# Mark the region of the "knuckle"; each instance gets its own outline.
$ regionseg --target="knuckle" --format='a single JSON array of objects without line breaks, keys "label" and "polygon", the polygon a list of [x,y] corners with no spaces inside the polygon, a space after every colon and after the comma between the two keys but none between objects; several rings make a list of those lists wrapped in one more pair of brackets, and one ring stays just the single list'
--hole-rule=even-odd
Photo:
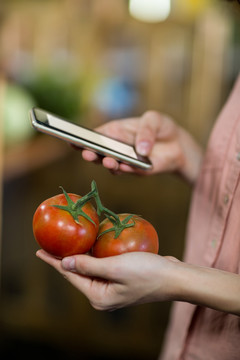
[{"label": "knuckle", "polygon": [[93,299],[89,299],[91,306],[96,310],[100,311],[104,311],[108,309],[108,305],[105,300],[98,298],[100,299],[96,299],[97,298]]},{"label": "knuckle", "polygon": [[94,302],[90,302],[91,305],[95,310],[100,311],[105,311],[106,309],[104,308],[106,307],[101,304],[96,303]]},{"label": "knuckle", "polygon": [[154,110],[148,110],[143,114],[142,118],[147,120],[150,119],[158,119],[158,121],[161,117],[161,115],[159,114],[160,113]]},{"label": "knuckle", "polygon": [[118,307],[113,305],[109,305],[100,303],[94,303],[90,302],[91,305],[95,310],[100,311],[113,311],[117,309]]},{"label": "knuckle", "polygon": [[89,272],[87,264],[83,261],[79,259],[77,260],[76,261],[76,268],[77,272],[81,274],[82,275],[86,275],[87,277]]},{"label": "knuckle", "polygon": [[113,298],[108,296],[105,294],[95,294],[95,296],[89,297],[89,301],[91,305],[95,310],[102,311],[110,311],[116,309],[117,307],[115,303],[116,301],[117,300]]},{"label": "knuckle", "polygon": [[172,152],[171,159],[170,164],[171,162],[170,171],[171,169],[173,170],[178,169],[183,165],[184,161],[184,157],[181,150],[179,146],[175,145],[177,146],[173,147]]},{"label": "knuckle", "polygon": [[182,150],[180,144],[177,143],[175,146],[174,152],[176,161],[181,164],[184,160],[184,158]]}]

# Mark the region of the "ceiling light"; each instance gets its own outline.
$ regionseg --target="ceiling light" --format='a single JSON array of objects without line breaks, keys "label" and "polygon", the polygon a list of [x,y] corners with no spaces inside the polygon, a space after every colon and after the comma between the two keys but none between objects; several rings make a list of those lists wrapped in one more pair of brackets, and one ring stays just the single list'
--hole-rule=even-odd
[{"label": "ceiling light", "polygon": [[129,11],[132,16],[137,19],[142,21],[149,22],[158,22],[166,20],[170,13],[171,9],[171,0],[130,0],[129,3]]}]

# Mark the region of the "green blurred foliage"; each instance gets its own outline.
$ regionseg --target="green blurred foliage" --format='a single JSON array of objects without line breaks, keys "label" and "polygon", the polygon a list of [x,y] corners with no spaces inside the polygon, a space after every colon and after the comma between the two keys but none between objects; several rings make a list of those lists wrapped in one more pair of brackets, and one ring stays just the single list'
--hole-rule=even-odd
[{"label": "green blurred foliage", "polygon": [[78,120],[83,111],[83,103],[81,94],[82,90],[82,83],[80,79],[71,74],[64,68],[53,71],[51,69],[41,70],[35,73],[34,76],[29,79],[24,81],[24,86],[36,100],[37,106],[44,109],[69,119],[73,121]]},{"label": "green blurred foliage", "polygon": [[6,87],[4,95],[3,110],[4,128],[4,140],[5,146],[13,146],[17,144],[27,140],[33,136],[34,132],[32,128],[28,117],[28,113],[31,108],[36,105],[35,99],[25,90],[20,86],[16,84],[8,83]]}]

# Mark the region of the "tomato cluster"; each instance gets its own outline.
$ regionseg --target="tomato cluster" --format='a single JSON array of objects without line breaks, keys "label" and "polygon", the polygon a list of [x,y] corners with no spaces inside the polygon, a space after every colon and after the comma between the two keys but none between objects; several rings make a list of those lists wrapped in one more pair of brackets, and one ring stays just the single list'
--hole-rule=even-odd
[{"label": "tomato cluster", "polygon": [[[153,226],[146,220],[139,216],[128,214],[116,214],[103,206],[101,202],[95,182],[92,182],[92,190],[86,196],[82,196],[66,193],[63,189],[63,194],[56,195],[46,200],[39,205],[34,214],[33,221],[33,232],[36,240],[41,248],[53,255],[60,258],[71,255],[90,252],[94,257],[104,257],[118,255],[126,252],[139,251],[158,253],[159,245],[157,232]],[[97,205],[97,211],[90,201],[94,198]],[[106,218],[100,223],[100,216],[103,212]]]}]

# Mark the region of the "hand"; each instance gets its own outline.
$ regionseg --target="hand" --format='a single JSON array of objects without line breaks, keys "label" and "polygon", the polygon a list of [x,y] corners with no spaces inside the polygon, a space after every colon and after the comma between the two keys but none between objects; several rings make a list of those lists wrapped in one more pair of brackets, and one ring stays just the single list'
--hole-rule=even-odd
[{"label": "hand", "polygon": [[[196,180],[200,167],[202,156],[202,151],[198,145],[188,133],[174,122],[171,118],[167,116],[154,111],[148,111],[139,118],[132,118],[112,121],[105,124],[96,129],[98,131],[106,135],[131,144],[135,145],[137,151],[140,155],[149,156],[153,166],[153,170],[141,170],[119,162],[109,157],[104,157],[102,161],[103,166],[107,168],[113,172],[118,174],[124,172],[133,173],[143,175],[147,175],[164,172],[175,172],[179,173],[192,183]],[[82,155],[85,160],[90,161],[100,161],[97,154],[88,150],[83,150]]]},{"label": "hand", "polygon": [[171,281],[169,281],[169,276],[174,268],[175,258],[165,258],[155,254],[140,252],[134,252],[112,257],[98,259],[87,255],[78,255],[69,257],[59,260],[42,250],[38,250],[37,256],[52,266],[89,299],[90,303],[95,309],[102,310],[112,310],[135,304],[157,301],[172,300],[172,290]]},{"label": "hand", "polygon": [[131,305],[159,301],[182,301],[212,308],[217,310],[234,314],[240,316],[240,275],[212,268],[208,268],[185,263],[178,260],[172,257],[164,257],[154,254],[143,252],[135,252],[127,253],[122,255],[98,259],[87,255],[76,255],[59,260],[42,250],[38,250],[37,256],[52,266],[89,299],[92,306],[98,310],[113,310]]}]

